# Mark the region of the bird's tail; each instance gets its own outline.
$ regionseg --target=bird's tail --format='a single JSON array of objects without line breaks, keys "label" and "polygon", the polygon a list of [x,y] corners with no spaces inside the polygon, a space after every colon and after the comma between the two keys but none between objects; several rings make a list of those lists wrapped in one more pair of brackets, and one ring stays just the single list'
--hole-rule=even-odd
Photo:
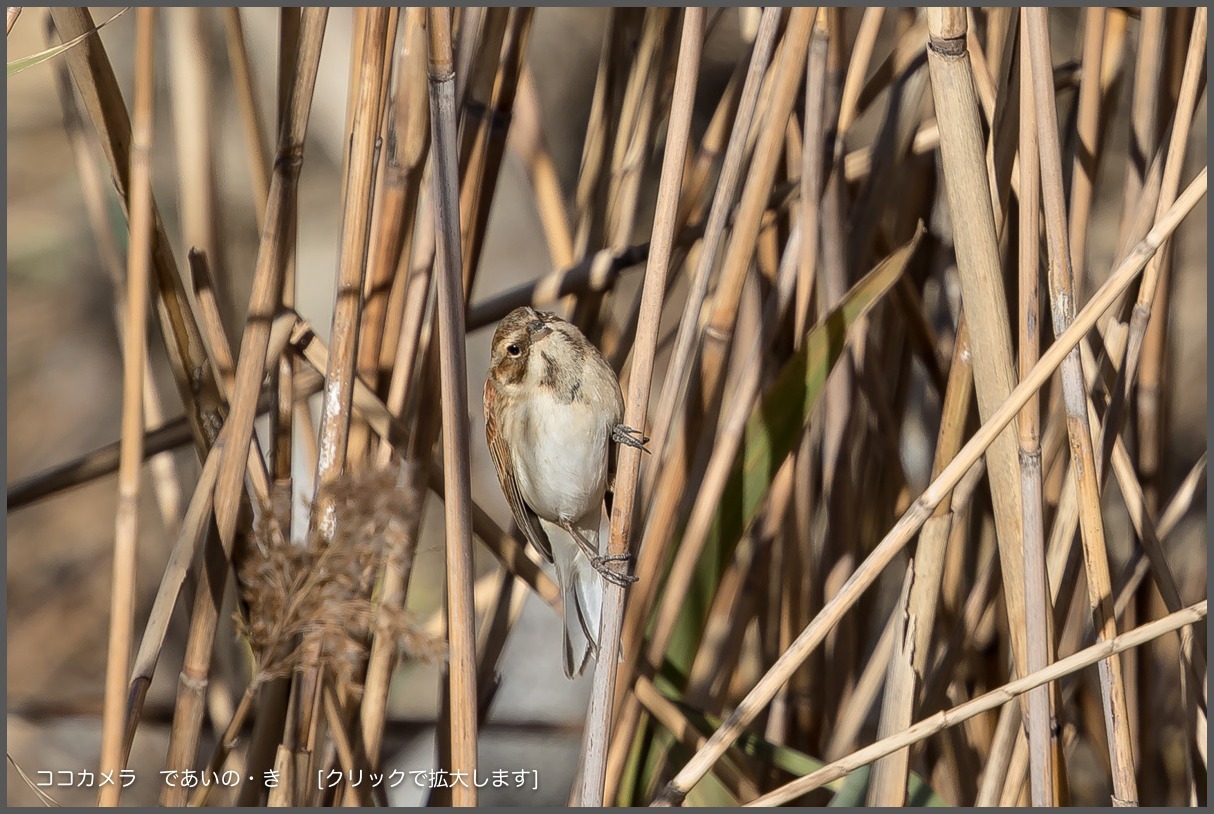
[{"label": "bird's tail", "polygon": [[[563,654],[564,672],[568,678],[579,677],[585,670],[592,656],[597,659],[599,650],[599,631],[603,592],[603,580],[589,560],[573,540],[554,541],[552,549],[557,580],[562,596],[564,621]],[[587,540],[597,545],[598,530],[580,529]],[[563,530],[556,533],[568,537]]]}]

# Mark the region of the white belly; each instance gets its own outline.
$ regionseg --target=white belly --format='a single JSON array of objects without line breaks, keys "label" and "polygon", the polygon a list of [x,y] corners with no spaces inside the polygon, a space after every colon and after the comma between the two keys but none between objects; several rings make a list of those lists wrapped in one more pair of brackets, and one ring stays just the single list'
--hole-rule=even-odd
[{"label": "white belly", "polygon": [[542,518],[554,521],[575,521],[600,510],[606,486],[608,429],[602,416],[595,416],[587,406],[579,403],[561,404],[544,394],[530,400],[518,413],[522,431],[512,437],[526,439],[511,451],[516,463],[520,490],[523,498]]}]

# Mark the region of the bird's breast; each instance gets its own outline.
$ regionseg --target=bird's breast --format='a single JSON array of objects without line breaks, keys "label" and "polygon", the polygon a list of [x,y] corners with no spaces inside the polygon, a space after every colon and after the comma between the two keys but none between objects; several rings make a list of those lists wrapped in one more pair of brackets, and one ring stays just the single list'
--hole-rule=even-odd
[{"label": "bird's breast", "polygon": [[576,521],[601,507],[607,479],[608,423],[600,412],[581,402],[563,403],[542,391],[522,403],[515,417],[517,445],[512,444],[520,490],[525,501],[542,517],[551,521]]}]

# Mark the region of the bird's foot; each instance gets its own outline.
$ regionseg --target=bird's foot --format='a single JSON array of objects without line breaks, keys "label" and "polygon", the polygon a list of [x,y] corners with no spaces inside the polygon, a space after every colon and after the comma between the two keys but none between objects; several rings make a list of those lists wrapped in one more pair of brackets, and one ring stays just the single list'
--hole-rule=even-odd
[{"label": "bird's foot", "polygon": [[650,439],[643,435],[642,431],[625,426],[621,424],[616,426],[612,433],[612,440],[617,443],[639,449],[646,453],[650,451],[644,446]]},{"label": "bird's foot", "polygon": [[625,562],[631,559],[631,555],[625,553],[596,556],[590,560],[596,570],[605,580],[621,587],[626,587],[638,581],[638,577],[612,569],[609,563],[620,562]]}]

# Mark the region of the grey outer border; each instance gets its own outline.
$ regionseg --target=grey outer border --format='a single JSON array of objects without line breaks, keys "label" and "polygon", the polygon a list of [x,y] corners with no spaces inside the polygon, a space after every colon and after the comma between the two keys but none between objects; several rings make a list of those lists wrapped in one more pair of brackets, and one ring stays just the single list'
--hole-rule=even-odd
[{"label": "grey outer border", "polygon": [[[536,2],[529,4],[538,8],[582,6],[644,8],[653,7],[684,7],[688,5],[727,8],[747,6],[751,4],[714,0],[692,4],[665,2],[644,3],[620,0],[614,3],[580,3]],[[0,439],[0,447],[7,460],[8,379],[7,356],[0,364],[5,376],[3,414],[6,426],[5,434]],[[0,586],[0,617],[4,619],[5,663],[7,665],[7,579]],[[1209,361],[1207,353],[1207,442],[1214,429],[1214,419],[1209,409],[1209,397],[1214,394],[1214,386],[1209,377]],[[1072,2],[1047,2],[1040,4],[1052,8],[1081,8],[1095,4]],[[1214,503],[1214,481],[1206,477],[1206,495],[1207,507]],[[246,7],[271,6],[300,6],[308,4],[294,3],[245,3]],[[5,288],[1,297],[6,317],[8,312],[7,287],[7,260],[5,266]],[[0,793],[7,801],[7,769],[0,777]],[[0,674],[0,688],[7,702],[7,669]],[[488,7],[510,7],[520,4],[501,2],[483,2],[479,4]],[[1207,234],[1214,229],[1214,215],[1207,206]],[[1207,651],[1214,643],[1214,631],[1206,624]],[[1207,597],[1211,592],[1214,581],[1207,564]],[[206,7],[217,7],[230,4],[211,1],[193,4]],[[1214,303],[1214,294],[1207,287],[1207,314]],[[784,7],[794,7],[804,4],[784,2],[776,2],[765,5]],[[63,2],[48,2],[39,4],[44,7],[76,5]],[[896,2],[877,4],[898,7],[916,5],[908,2]],[[1176,3],[1167,5],[1171,7],[1197,7],[1200,3]],[[7,83],[4,92],[4,117],[7,133]],[[7,191],[7,161],[0,171]],[[91,6],[97,8],[120,8],[123,4],[105,4]],[[1207,40],[1207,73],[1210,69],[1211,44]],[[3,243],[7,248],[7,216],[3,229]],[[360,4],[368,6],[395,5],[381,2],[367,2]],[[1207,126],[1214,120],[1207,101]],[[842,3],[829,3],[837,6],[858,7],[862,4]],[[4,546],[7,555],[7,519],[6,515]],[[427,5],[457,6],[453,3],[423,3]],[[133,6],[151,5],[161,7],[172,7],[164,4],[148,4],[138,3]],[[1014,5],[998,0],[988,5]],[[1207,753],[1209,753],[1210,733],[1207,729]],[[1207,676],[1207,696],[1211,687],[1209,674]],[[3,487],[7,506],[7,480]],[[1209,551],[1208,528],[1207,522],[1207,551]],[[1209,335],[1207,330],[1207,350],[1209,347]],[[19,810],[39,810],[31,808]],[[7,734],[7,715],[5,729]],[[7,45],[5,50],[7,62]]]}]

